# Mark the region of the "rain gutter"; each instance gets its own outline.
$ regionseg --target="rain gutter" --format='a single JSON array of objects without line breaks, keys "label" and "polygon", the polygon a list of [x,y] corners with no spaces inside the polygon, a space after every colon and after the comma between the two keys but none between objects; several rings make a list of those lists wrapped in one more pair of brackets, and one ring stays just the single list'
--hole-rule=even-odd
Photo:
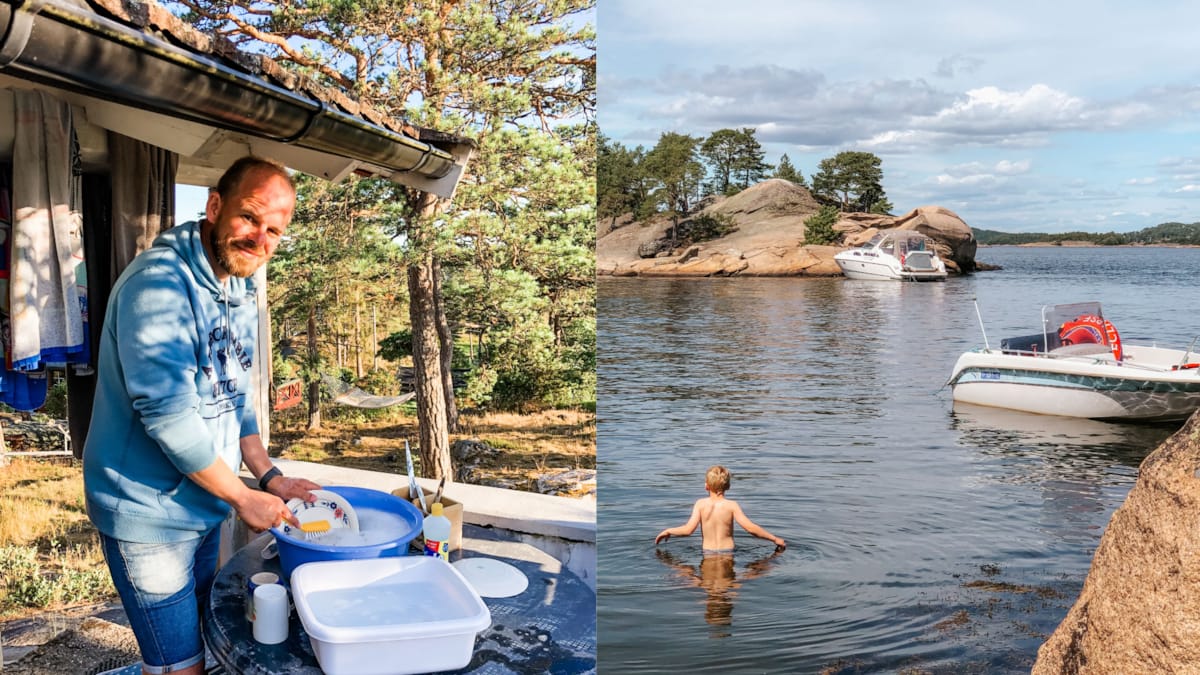
[{"label": "rain gutter", "polygon": [[430,179],[444,178],[455,166],[454,158],[447,152],[326,105],[323,101],[300,94],[237,70],[217,60],[186,50],[64,0],[0,0],[0,73],[224,129],[368,163],[397,172],[411,172]]}]

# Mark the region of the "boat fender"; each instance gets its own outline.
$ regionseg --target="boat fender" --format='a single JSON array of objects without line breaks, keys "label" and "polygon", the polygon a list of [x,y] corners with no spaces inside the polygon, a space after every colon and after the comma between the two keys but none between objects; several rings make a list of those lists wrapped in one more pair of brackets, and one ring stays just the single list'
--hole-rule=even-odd
[{"label": "boat fender", "polygon": [[1123,362],[1123,351],[1120,340],[1119,334],[1111,322],[1094,315],[1085,314],[1063,324],[1059,332],[1059,336],[1064,345],[1081,344],[1101,344],[1109,346],[1115,359],[1119,362]]}]

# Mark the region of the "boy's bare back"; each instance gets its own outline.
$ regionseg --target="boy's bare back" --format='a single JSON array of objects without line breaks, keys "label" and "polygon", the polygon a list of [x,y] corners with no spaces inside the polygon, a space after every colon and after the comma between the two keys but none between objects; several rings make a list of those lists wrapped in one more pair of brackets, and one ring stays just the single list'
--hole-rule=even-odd
[{"label": "boy's bare back", "polygon": [[736,513],[740,513],[741,509],[735,501],[727,499],[720,495],[712,495],[697,500],[693,511],[698,514],[703,540],[703,549],[710,551],[732,550],[734,548],[733,527]]},{"label": "boy's bare back", "polygon": [[753,536],[773,541],[780,551],[786,547],[786,542],[752,522],[737,503],[724,497],[725,492],[729,487],[729,471],[722,466],[716,465],[707,470],[705,487],[710,496],[696,500],[690,519],[684,525],[663,530],[655,539],[656,545],[674,536],[690,536],[699,525],[702,529],[703,547],[706,551],[730,551],[734,549],[733,528],[734,521]]}]

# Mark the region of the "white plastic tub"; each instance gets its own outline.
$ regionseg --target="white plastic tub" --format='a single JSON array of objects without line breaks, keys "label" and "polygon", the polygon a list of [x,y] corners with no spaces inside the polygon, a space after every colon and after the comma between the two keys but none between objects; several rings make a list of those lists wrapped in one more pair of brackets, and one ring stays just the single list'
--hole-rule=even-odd
[{"label": "white plastic tub", "polygon": [[295,605],[319,664],[328,675],[394,675],[458,669],[467,666],[472,658],[475,634],[491,625],[490,611],[462,575],[447,562],[433,557],[413,556],[314,562],[299,565],[292,574],[291,583]]}]

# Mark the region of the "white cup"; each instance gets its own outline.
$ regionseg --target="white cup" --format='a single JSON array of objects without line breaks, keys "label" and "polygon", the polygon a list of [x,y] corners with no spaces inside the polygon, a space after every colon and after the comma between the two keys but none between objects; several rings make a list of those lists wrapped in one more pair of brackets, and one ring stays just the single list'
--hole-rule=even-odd
[{"label": "white cup", "polygon": [[265,644],[276,644],[288,639],[288,609],[287,590],[280,584],[264,584],[256,588],[254,592],[254,605],[255,619],[253,625],[253,636],[256,641]]}]

